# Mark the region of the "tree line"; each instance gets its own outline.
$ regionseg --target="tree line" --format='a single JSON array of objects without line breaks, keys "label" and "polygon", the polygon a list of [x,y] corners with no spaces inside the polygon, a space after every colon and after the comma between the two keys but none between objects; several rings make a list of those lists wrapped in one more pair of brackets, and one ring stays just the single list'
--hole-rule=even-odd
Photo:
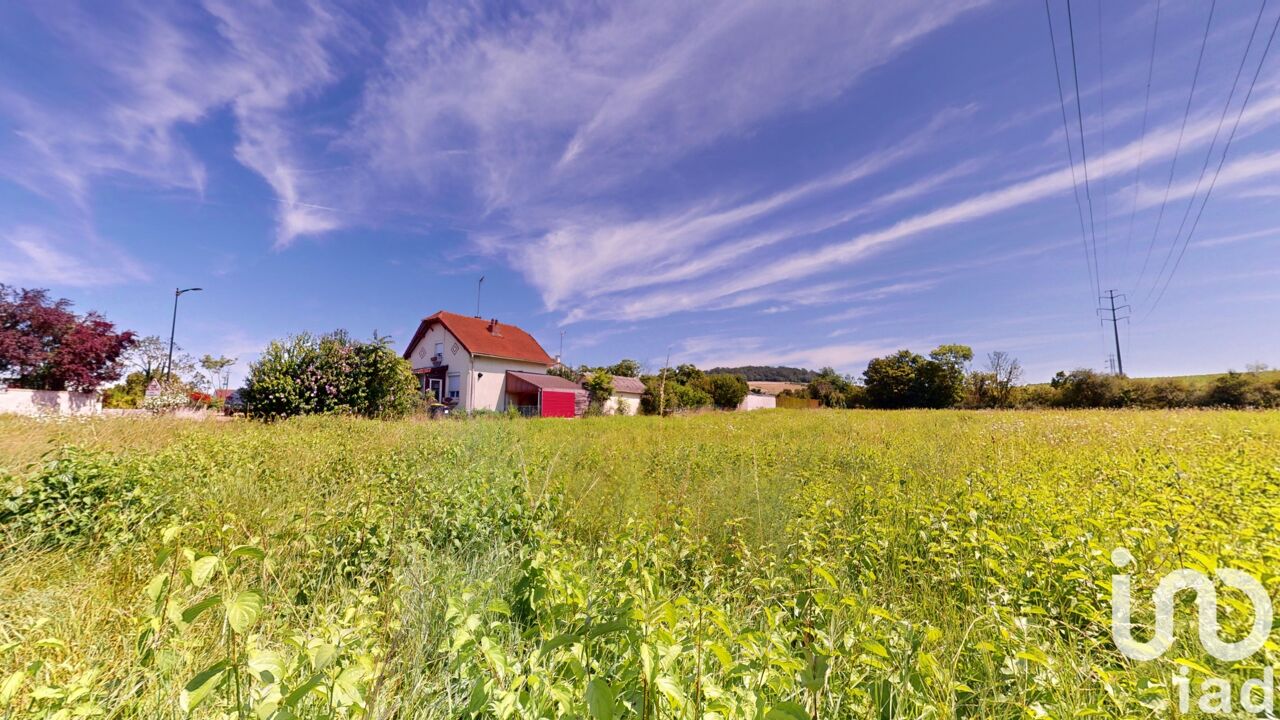
[{"label": "tree line", "polygon": [[914,408],[1167,408],[1207,407],[1264,408],[1280,407],[1280,379],[1265,372],[1265,366],[1252,366],[1248,372],[1230,372],[1199,384],[1176,378],[1148,380],[1105,374],[1085,368],[1058,372],[1048,384],[1018,385],[1024,371],[1019,361],[1006,352],[991,352],[981,368],[972,368],[973,352],[968,345],[949,344],[937,347],[925,357],[907,349],[871,361],[860,377],[839,374],[833,368],[823,368],[802,391],[786,391],[782,394],[819,400],[824,407],[897,409]]}]

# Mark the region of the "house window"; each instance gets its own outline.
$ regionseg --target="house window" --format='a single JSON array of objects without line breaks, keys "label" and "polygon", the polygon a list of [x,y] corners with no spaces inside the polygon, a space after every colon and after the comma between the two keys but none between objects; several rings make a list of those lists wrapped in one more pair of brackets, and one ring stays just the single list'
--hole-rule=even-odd
[{"label": "house window", "polygon": [[450,373],[447,378],[447,397],[454,399],[458,399],[460,395],[460,373]]},{"label": "house window", "polygon": [[444,346],[443,342],[436,342],[435,345],[434,354],[438,356],[443,356],[443,352]]}]

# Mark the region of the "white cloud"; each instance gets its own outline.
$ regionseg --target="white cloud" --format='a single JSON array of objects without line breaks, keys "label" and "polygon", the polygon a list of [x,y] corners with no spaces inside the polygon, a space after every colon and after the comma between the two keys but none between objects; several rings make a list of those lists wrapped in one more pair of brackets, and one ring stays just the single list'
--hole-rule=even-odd
[{"label": "white cloud", "polygon": [[39,6],[40,17],[64,42],[80,67],[78,84],[65,92],[28,98],[13,90],[0,91],[0,109],[13,124],[17,141],[0,145],[0,171],[31,190],[54,199],[68,199],[84,210],[92,183],[117,174],[130,175],[161,186],[203,193],[206,182],[205,166],[183,139],[184,130],[224,108],[232,109],[239,135],[236,158],[265,178],[282,200],[278,238],[284,243],[301,234],[322,232],[337,226],[337,218],[304,201],[323,201],[324,187],[299,172],[301,152],[294,146],[303,129],[286,115],[306,94],[335,80],[330,48],[350,25],[313,2],[284,5],[231,3],[209,0],[201,6],[126,5],[101,15],[75,5]]},{"label": "white cloud", "polygon": [[672,358],[673,363],[689,362],[701,367],[735,367],[753,365],[779,365],[810,368],[834,367],[840,372],[855,373],[861,370],[871,359],[895,352],[901,345],[894,339],[878,339],[866,342],[829,343],[810,346],[789,344],[781,345],[768,338],[713,335],[690,338],[682,342]]},{"label": "white cloud", "polygon": [[[890,226],[860,234],[848,240],[793,254],[770,262],[767,272],[734,275],[726,279],[660,289],[649,293],[625,298],[611,305],[616,316],[632,319],[658,316],[672,312],[713,306],[746,291],[798,282],[817,274],[855,263],[887,248],[930,232],[954,225],[967,223],[1045,199],[1072,190],[1070,169],[1064,168],[903,219]],[[1128,172],[1137,162],[1139,141],[1135,141],[1094,159],[1090,164],[1091,178],[1100,179]],[[1280,122],[1280,94],[1256,98],[1245,114],[1242,126],[1252,133]],[[1170,156],[1177,145],[1177,129],[1174,124],[1150,131],[1145,142],[1145,159],[1150,160]],[[1182,143],[1183,149],[1207,142],[1212,136],[1217,124],[1211,117],[1188,124]],[[1268,165],[1271,155],[1251,162],[1248,167],[1256,169]]]},{"label": "white cloud", "polygon": [[40,286],[93,287],[147,279],[146,273],[139,265],[110,247],[98,242],[89,242],[73,248],[65,240],[43,227],[24,225],[0,232],[0,282],[17,285]]}]

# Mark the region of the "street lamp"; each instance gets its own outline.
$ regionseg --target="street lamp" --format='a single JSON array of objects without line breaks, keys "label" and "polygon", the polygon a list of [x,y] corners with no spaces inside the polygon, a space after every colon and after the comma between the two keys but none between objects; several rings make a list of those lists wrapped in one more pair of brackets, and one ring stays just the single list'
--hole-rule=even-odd
[{"label": "street lamp", "polygon": [[201,291],[202,288],[175,289],[175,296],[168,356],[166,363],[166,381],[172,381],[171,365],[174,346],[174,335],[176,328],[176,318],[178,299],[181,295],[188,292]]}]

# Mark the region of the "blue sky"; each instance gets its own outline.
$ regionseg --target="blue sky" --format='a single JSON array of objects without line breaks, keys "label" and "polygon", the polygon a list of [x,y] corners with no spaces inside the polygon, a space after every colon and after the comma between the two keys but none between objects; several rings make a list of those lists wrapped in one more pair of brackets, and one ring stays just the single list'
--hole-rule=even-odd
[{"label": "blue sky", "polygon": [[[554,355],[562,329],[567,362],[595,364],[631,356],[656,369],[670,348],[673,363],[826,365],[857,374],[877,354],[952,342],[1014,353],[1037,381],[1064,367],[1105,367],[1111,335],[1095,318],[1094,247],[1100,287],[1127,292],[1135,314],[1122,328],[1126,368],[1134,376],[1216,371],[1256,361],[1280,364],[1280,48],[1268,56],[1243,116],[1237,114],[1280,7],[1259,12],[1257,2],[1217,3],[1185,126],[1183,122],[1210,4],[1163,0],[1149,97],[1146,91],[1156,3],[1074,2],[1051,1],[1082,204],[1086,204],[1077,123],[1084,126],[1094,230],[1082,239],[1043,4],[1034,2],[883,2],[403,3],[72,3],[0,4],[0,282],[50,289],[141,333],[166,336],[174,286],[206,288],[183,298],[177,340],[191,352],[239,356],[241,372],[267,340],[303,330],[390,334],[400,347],[422,317],[439,309],[473,313],[477,277],[485,275],[481,312],[528,328]],[[1174,232],[1191,225],[1237,116],[1240,122],[1212,195],[1181,262]],[[1075,35],[1081,104],[1077,122],[1069,32]],[[1244,73],[1223,112],[1251,35]]]}]

